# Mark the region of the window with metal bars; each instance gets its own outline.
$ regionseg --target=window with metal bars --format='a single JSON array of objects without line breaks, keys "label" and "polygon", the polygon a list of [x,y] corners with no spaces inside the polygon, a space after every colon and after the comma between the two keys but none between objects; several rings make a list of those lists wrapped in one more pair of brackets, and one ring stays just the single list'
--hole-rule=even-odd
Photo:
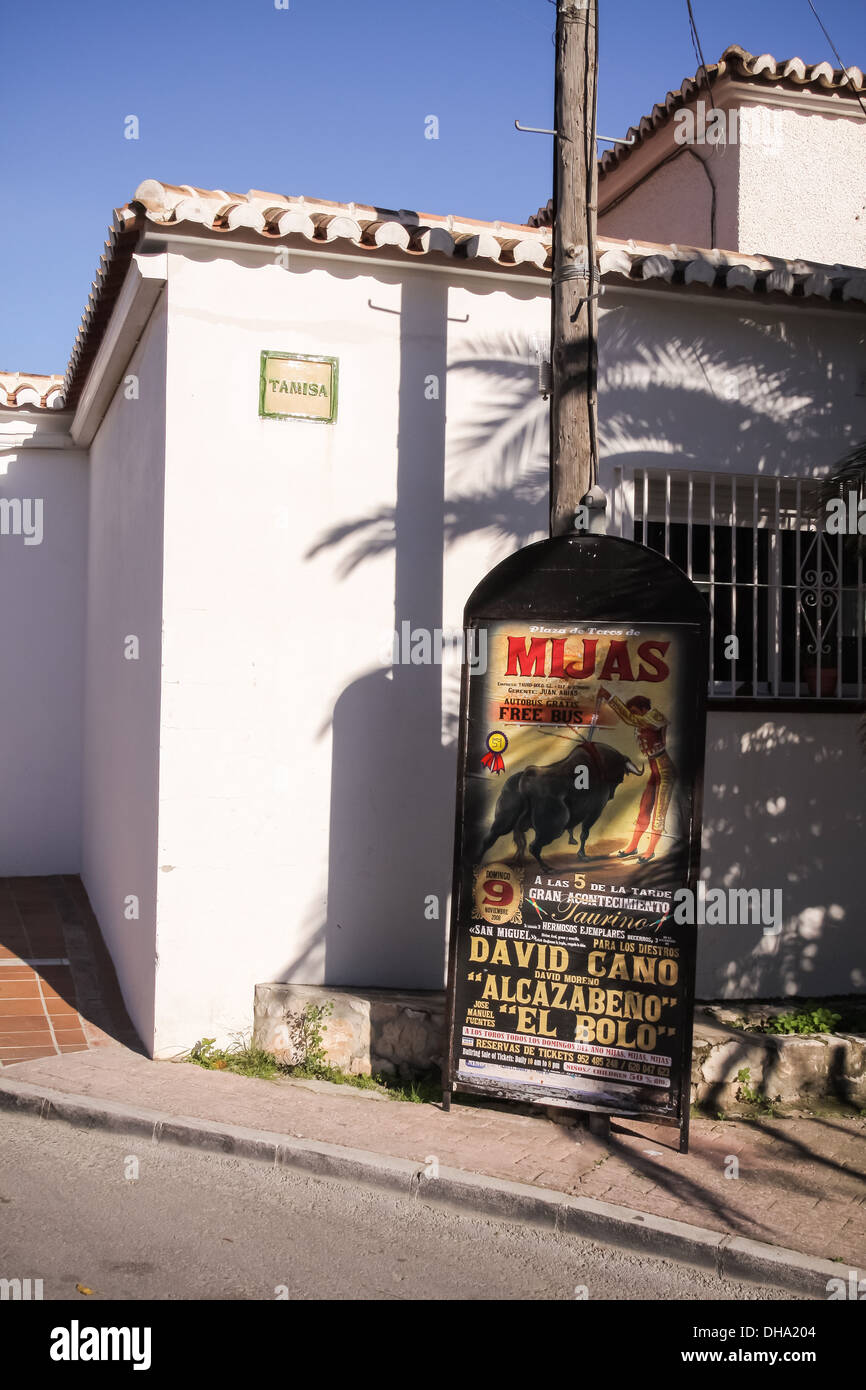
[{"label": "window with metal bars", "polygon": [[864,700],[864,618],[863,547],[856,536],[827,534],[817,481],[714,473],[638,470],[630,475],[619,469],[613,501],[616,530],[668,556],[692,578],[710,606],[712,666],[709,695],[718,698]]}]

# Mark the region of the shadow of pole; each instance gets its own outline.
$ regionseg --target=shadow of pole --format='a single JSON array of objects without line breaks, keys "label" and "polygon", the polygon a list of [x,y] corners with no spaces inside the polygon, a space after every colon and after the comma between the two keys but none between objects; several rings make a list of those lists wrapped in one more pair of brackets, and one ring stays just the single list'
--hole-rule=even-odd
[{"label": "shadow of pole", "polygon": [[[454,751],[442,745],[442,667],[437,664],[411,664],[412,642],[400,642],[395,664],[354,681],[341,695],[334,710],[327,924],[325,930],[325,977],[331,984],[440,989],[444,970],[444,909],[448,890],[454,795]],[[398,634],[424,629],[431,636],[442,626],[445,505],[445,447],[448,287],[445,277],[405,276],[401,316],[397,495],[394,516],[395,576],[395,627]],[[437,896],[441,916],[425,918],[425,898]],[[433,376],[438,380],[438,398],[429,399],[425,386]]]}]

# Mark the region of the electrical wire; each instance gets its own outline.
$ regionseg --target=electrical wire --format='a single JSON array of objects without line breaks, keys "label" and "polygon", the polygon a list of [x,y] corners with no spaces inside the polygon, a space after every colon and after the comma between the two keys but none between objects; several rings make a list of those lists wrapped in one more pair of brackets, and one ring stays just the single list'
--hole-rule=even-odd
[{"label": "electrical wire", "polygon": [[713,108],[713,101],[712,88],[692,6],[691,0],[686,0],[692,44],[699,65],[698,72],[702,71],[711,109]]},{"label": "electrical wire", "polygon": [[[829,45],[841,68],[850,79],[850,74],[849,70],[844,63],[834,43],[817,10],[811,0],[807,0],[809,7],[818,23]],[[862,97],[859,93],[855,93],[860,106],[866,115],[866,106]]]}]

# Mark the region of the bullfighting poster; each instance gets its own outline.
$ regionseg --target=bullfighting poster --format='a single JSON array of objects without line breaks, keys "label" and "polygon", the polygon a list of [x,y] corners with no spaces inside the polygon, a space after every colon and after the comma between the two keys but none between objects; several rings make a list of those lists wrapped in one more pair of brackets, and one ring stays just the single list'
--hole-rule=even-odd
[{"label": "bullfighting poster", "polygon": [[695,880],[698,848],[695,835],[696,707],[704,674],[699,655],[700,629],[689,625],[522,622],[505,620],[480,625],[474,650],[484,654],[469,681],[462,743],[463,781],[452,923],[450,1081],[460,1088],[560,1106],[676,1120],[688,1102],[688,1069],[695,966],[695,926],[673,921],[673,894]]}]

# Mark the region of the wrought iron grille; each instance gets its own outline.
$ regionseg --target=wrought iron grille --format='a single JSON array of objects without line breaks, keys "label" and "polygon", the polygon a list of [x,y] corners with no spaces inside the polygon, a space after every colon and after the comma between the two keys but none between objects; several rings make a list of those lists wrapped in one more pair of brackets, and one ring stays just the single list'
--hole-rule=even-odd
[{"label": "wrought iron grille", "polygon": [[863,537],[826,533],[817,481],[675,470],[617,470],[612,517],[614,530],[666,555],[689,575],[707,598],[710,609],[712,666],[709,694],[715,697],[738,698],[863,700],[864,694],[864,630]]}]

